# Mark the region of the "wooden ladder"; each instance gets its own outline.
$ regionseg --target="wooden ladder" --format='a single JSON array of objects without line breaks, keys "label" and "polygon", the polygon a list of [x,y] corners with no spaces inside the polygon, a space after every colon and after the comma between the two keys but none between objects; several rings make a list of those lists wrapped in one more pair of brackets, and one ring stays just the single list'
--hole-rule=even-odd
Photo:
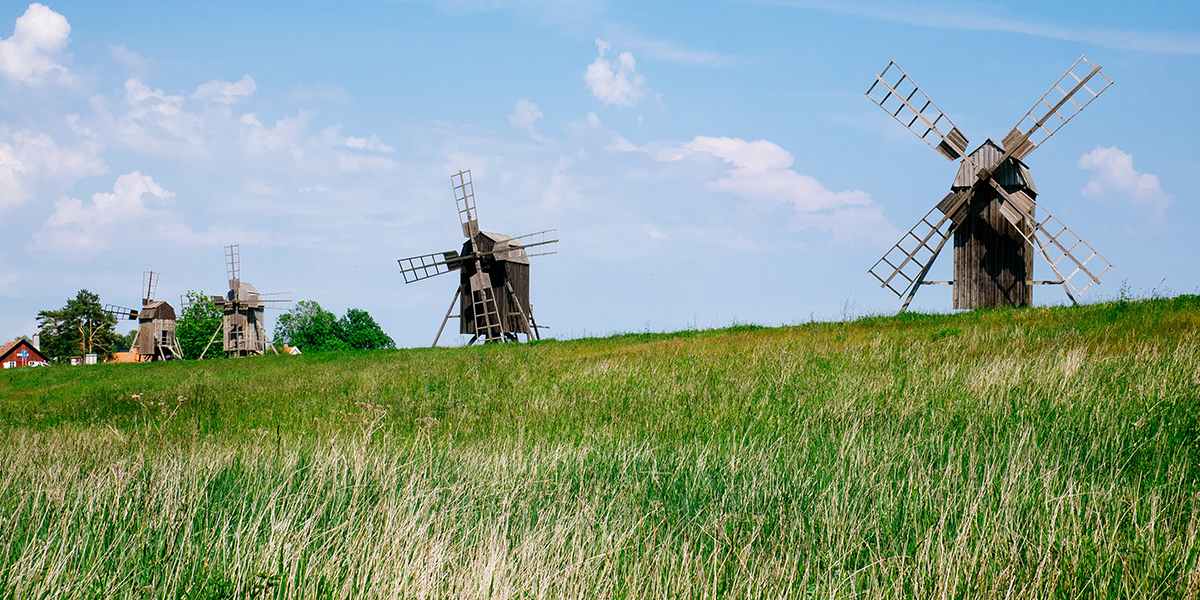
[{"label": "wooden ladder", "polygon": [[493,288],[488,285],[472,291],[472,302],[475,333],[483,336],[486,341],[502,340],[503,332]]}]

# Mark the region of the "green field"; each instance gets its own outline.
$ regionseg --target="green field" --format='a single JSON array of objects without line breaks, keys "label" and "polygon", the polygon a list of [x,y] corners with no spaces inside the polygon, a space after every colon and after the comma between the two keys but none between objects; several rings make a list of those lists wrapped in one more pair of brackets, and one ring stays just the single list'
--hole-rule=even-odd
[{"label": "green field", "polygon": [[425,349],[145,365],[113,365],[0,372],[0,584],[5,596],[529,598],[818,597],[1197,597],[1200,582],[1200,296],[1169,299],[935,316],[916,315],[766,329],[754,327],[465,349]]}]

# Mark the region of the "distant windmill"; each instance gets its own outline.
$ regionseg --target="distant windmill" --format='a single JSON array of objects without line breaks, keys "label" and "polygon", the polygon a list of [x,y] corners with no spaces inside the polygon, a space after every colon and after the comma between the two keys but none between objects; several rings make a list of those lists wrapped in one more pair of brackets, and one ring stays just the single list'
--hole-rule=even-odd
[{"label": "distant windmill", "polygon": [[168,302],[154,298],[157,290],[158,274],[147,269],[143,276],[141,309],[137,310],[119,305],[109,304],[104,307],[105,311],[116,318],[138,321],[138,328],[130,349],[139,361],[171,360],[184,357],[175,336],[176,324],[176,314],[173,308]]},{"label": "distant windmill", "polygon": [[[460,333],[471,335],[469,345],[480,339],[486,342],[519,341],[518,334],[524,334],[527,341],[540,338],[530,299],[530,257],[555,253],[551,251],[529,254],[527,249],[557,243],[558,239],[547,239],[555,230],[546,230],[514,237],[479,230],[471,173],[468,169],[451,175],[451,184],[465,241],[460,251],[453,250],[400,259],[398,261],[405,284],[412,283],[453,271],[460,271],[460,280],[446,314],[437,331],[433,345],[436,346],[448,320],[457,317],[460,322]],[[457,302],[460,310],[459,315],[451,315]]]},{"label": "distant windmill", "polygon": [[[1081,56],[1029,109],[998,146],[989,139],[964,157],[969,141],[954,124],[894,61],[889,62],[866,92],[867,97],[933,149],[949,160],[962,159],[950,192],[928,212],[868,271],[902,300],[901,312],[907,309],[920,285],[938,283],[953,285],[953,308],[969,309],[1009,305],[1030,305],[1033,284],[1060,284],[1073,304],[1113,266],[1091,246],[1036,202],[1037,190],[1024,159],[1113,84],[1100,68]],[[954,280],[946,282],[926,281],[926,276],[944,245],[954,237]],[[1033,250],[1035,246],[1058,279],[1047,281],[1033,281]],[[1045,215],[1035,219],[1036,210]]]},{"label": "distant windmill", "polygon": [[199,358],[204,356],[219,334],[223,333],[223,350],[227,356],[246,356],[261,355],[268,349],[274,350],[273,346],[269,345],[264,326],[265,309],[268,303],[290,302],[290,299],[278,298],[263,298],[274,294],[260,292],[252,285],[240,279],[240,245],[232,244],[225,247],[225,258],[229,289],[224,296],[212,296],[211,300],[223,313],[222,321]]}]

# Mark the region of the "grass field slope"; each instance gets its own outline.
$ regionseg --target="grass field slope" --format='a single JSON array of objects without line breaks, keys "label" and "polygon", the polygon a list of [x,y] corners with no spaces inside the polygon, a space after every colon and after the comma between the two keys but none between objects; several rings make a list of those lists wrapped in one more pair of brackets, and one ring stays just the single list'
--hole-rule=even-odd
[{"label": "grass field slope", "polygon": [[432,349],[0,372],[0,591],[10,597],[348,597],[429,598],[1198,597],[1200,578],[1200,296],[1080,306],[991,311],[945,316],[913,315],[767,329],[754,327],[462,349]]}]

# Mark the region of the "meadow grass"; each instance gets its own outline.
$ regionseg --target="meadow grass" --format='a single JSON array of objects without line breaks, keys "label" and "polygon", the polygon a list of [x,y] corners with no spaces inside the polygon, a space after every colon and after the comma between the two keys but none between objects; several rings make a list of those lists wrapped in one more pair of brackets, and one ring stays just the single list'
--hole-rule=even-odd
[{"label": "meadow grass", "polygon": [[1188,597],[1200,596],[1200,296],[1079,307],[984,311],[949,316],[913,315],[781,328],[751,327],[506,346],[7,371],[0,374],[0,590],[10,597],[785,598],[834,597]]}]

